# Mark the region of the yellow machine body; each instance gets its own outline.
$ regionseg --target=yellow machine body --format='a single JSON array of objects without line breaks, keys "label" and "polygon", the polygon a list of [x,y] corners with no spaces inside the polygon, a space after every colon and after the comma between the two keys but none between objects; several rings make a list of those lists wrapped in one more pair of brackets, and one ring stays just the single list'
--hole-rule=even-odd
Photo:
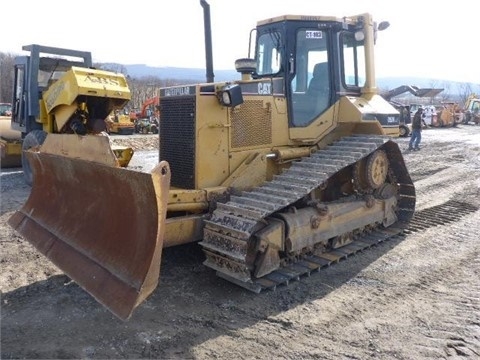
[{"label": "yellow machine body", "polygon": [[105,120],[106,125],[106,129],[109,134],[112,133],[120,135],[130,135],[134,133],[135,127],[134,122],[132,122],[128,114],[121,114],[119,110],[115,110],[115,111],[111,113]]},{"label": "yellow machine body", "polygon": [[[30,185],[33,181],[33,174],[26,156],[23,156],[23,152],[40,147],[48,134],[76,134],[80,136],[96,136],[106,131],[105,120],[110,112],[124,107],[131,97],[130,91],[124,74],[92,68],[92,55],[88,52],[31,44],[22,47],[30,54],[16,56],[14,60],[13,83],[13,96],[10,126],[12,130],[19,134],[22,154],[21,159],[25,180]],[[128,166],[129,156],[123,156],[117,160],[117,166]],[[124,148],[125,152],[117,151],[118,154],[132,153],[134,149]]]},{"label": "yellow machine body", "polygon": [[123,108],[130,99],[130,92],[125,77],[121,74],[96,69],[92,69],[73,66],[64,73],[62,77],[52,83],[42,95],[42,100],[40,105],[41,113],[40,119],[46,129],[50,129],[54,132],[63,132],[67,123],[77,111],[82,111],[87,116],[97,117],[102,121],[115,109]]},{"label": "yellow machine body", "polygon": [[[258,22],[255,60],[242,59],[237,64],[243,79],[230,82],[210,82],[160,89],[160,133],[159,166],[150,174],[113,166],[116,157],[107,140],[97,135],[92,146],[79,135],[48,135],[44,146],[26,153],[35,170],[32,194],[25,205],[9,221],[23,236],[118,317],[125,319],[154,290],[158,280],[161,248],[198,241],[205,254],[204,264],[226,280],[255,292],[285,283],[401,232],[408,224],[415,209],[415,191],[398,146],[387,133],[398,134],[398,112],[376,92],[373,52],[376,33],[385,26],[373,22],[369,13],[345,18],[287,15]],[[110,209],[127,209],[132,215],[127,227],[123,216],[105,217]],[[61,189],[60,196],[50,194],[48,188]],[[92,154],[69,149],[93,148]],[[75,191],[75,184],[84,184],[81,191]]]}]

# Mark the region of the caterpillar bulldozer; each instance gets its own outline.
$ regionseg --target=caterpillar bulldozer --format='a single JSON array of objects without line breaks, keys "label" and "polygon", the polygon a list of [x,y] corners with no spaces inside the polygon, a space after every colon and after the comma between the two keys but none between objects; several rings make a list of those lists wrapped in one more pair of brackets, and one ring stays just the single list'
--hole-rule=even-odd
[{"label": "caterpillar bulldozer", "polygon": [[[30,54],[15,57],[14,66],[14,92],[10,126],[11,131],[21,135],[8,146],[21,146],[21,152],[41,146],[48,134],[76,134],[65,143],[59,144],[65,152],[70,152],[74,157],[76,152],[89,151],[80,139],[82,135],[97,135],[88,141],[95,141],[97,136],[105,133],[106,129],[105,120],[111,111],[122,108],[130,99],[130,92],[124,75],[92,68],[92,54],[88,52],[32,44],[21,47]],[[133,149],[118,146],[109,148],[116,155],[111,164],[121,166],[127,166],[133,154]],[[22,155],[21,162],[27,183],[32,185],[33,177],[31,167],[26,157]]]},{"label": "caterpillar bulldozer", "polygon": [[[159,162],[150,173],[112,166],[108,141],[94,141],[91,151],[100,156],[79,152],[73,156],[57,145],[79,135],[48,134],[42,147],[24,152],[33,169],[34,179],[31,195],[23,207],[9,218],[9,224],[76,282],[120,319],[126,320],[158,285],[163,248],[196,242],[205,255],[204,265],[214,270],[218,276],[255,293],[285,284],[400,233],[407,227],[415,209],[415,189],[398,146],[391,136],[398,132],[398,112],[377,93],[374,69],[374,44],[378,32],[386,28],[386,23],[376,23],[368,13],[346,17],[285,15],[257,22],[254,55],[235,61],[242,78],[229,82],[214,82],[209,25],[205,26],[207,82],[160,89],[160,131]],[[208,3],[201,0],[206,25],[210,20]]]}]

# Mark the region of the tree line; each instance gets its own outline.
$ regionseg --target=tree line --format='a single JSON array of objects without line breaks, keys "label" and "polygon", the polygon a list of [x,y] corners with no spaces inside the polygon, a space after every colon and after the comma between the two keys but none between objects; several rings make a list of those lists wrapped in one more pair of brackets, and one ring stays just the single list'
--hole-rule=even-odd
[{"label": "tree line", "polygon": [[[100,69],[120,73],[126,76],[128,85],[131,92],[131,99],[126,106],[129,110],[140,109],[144,101],[152,97],[157,96],[160,88],[191,83],[195,82],[191,80],[169,79],[161,79],[155,76],[147,76],[139,78],[130,77],[125,66],[120,64],[102,63],[95,63],[93,67]],[[14,68],[15,54],[0,52],[0,102],[9,103],[13,100]]]}]

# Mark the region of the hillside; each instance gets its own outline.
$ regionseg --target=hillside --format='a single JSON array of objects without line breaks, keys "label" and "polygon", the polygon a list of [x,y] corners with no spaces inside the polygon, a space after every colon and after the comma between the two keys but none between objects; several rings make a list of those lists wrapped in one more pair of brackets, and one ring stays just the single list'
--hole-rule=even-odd
[{"label": "hillside", "polygon": [[[166,67],[154,67],[138,64],[132,65],[124,65],[130,77],[139,78],[152,76],[164,79],[170,79],[191,80],[197,82],[203,82],[206,78],[206,70],[203,68],[188,68]],[[215,81],[227,81],[240,79],[240,74],[233,70],[214,70]]]},{"label": "hillside", "polygon": [[[188,80],[194,82],[204,82],[206,78],[206,70],[202,68],[155,67],[140,64],[134,64],[132,65],[124,65],[128,75],[134,78],[139,78],[151,76],[166,79],[171,79]],[[451,94],[460,93],[460,89],[464,89],[469,85],[473,92],[480,92],[480,84],[456,82],[438,79],[433,79],[410,77],[384,77],[377,79],[377,86],[381,89],[392,89],[399,86],[406,85],[414,85],[421,88],[426,87],[448,89]],[[215,81],[227,81],[240,79],[240,74],[234,70],[226,70],[214,69]]]}]

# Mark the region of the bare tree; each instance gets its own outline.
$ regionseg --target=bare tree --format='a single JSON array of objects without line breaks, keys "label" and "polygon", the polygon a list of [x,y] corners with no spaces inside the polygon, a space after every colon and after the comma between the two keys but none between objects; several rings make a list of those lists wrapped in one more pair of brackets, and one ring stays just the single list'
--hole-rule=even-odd
[{"label": "bare tree", "polygon": [[131,109],[140,109],[142,105],[146,100],[159,95],[160,88],[179,85],[196,83],[192,80],[169,79],[171,78],[162,79],[156,76],[146,76],[139,78],[132,78],[127,76],[129,86],[131,93],[131,100],[127,106]]},{"label": "bare tree", "polygon": [[458,93],[460,98],[460,102],[463,104],[465,104],[469,96],[473,93],[475,93],[473,91],[470,83],[462,83],[458,85]]},{"label": "bare tree", "polygon": [[96,68],[112,72],[119,73],[126,75],[128,74],[127,67],[126,69],[125,65],[114,63],[95,63],[94,66]]},{"label": "bare tree", "polygon": [[451,84],[448,82],[443,82],[442,88],[445,89],[438,95],[441,103],[451,101],[451,94],[450,90],[451,88]]}]

